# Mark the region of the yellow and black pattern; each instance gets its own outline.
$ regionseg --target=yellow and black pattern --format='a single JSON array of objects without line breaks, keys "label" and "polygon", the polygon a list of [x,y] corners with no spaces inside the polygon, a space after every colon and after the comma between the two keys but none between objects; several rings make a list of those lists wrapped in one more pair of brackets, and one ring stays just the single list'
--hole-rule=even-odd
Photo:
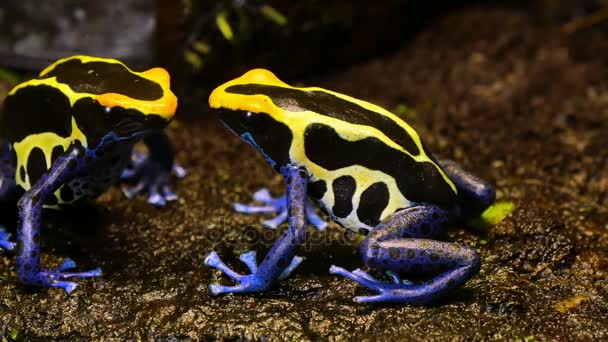
[{"label": "yellow and black pattern", "polygon": [[[57,61],[42,71],[37,78],[19,84],[10,91],[5,101],[3,110],[0,116],[0,134],[2,138],[7,139],[16,158],[15,180],[18,186],[28,191],[42,175],[53,164],[54,160],[73,144],[78,144],[93,151],[103,136],[112,131],[112,127],[126,116],[144,116],[152,122],[158,121],[160,126],[173,117],[178,101],[169,88],[170,82],[169,74],[163,68],[155,68],[142,72],[134,72],[118,60],[85,56],[74,56]],[[57,203],[71,202],[78,199],[73,190],[78,190],[82,184],[78,183],[67,190],[65,186],[56,193]],[[77,192],[85,195],[90,192],[87,188]]]},{"label": "yellow and black pattern", "polygon": [[298,88],[287,85],[267,70],[256,69],[215,89],[209,100],[211,107],[220,110],[220,118],[233,130],[258,148],[277,169],[290,162],[307,168],[311,178],[309,194],[340,224],[357,231],[361,228],[368,229],[398,210],[419,203],[429,203],[449,207],[455,204],[457,199],[456,187],[425,148],[417,132],[404,121],[379,106],[338,93],[316,87]]}]

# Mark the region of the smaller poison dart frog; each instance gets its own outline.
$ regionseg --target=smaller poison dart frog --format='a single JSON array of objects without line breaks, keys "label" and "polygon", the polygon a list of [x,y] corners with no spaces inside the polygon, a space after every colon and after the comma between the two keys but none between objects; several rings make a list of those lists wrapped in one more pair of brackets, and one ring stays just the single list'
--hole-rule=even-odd
[{"label": "smaller poison dart frog", "polygon": [[[170,89],[170,77],[165,69],[155,68],[142,72],[134,72],[118,60],[84,56],[74,56],[57,61],[42,71],[38,77],[18,85],[9,92],[0,115],[0,135],[2,142],[0,153],[0,200],[5,201],[18,198],[18,218],[17,243],[10,242],[6,231],[0,231],[0,247],[9,250],[17,248],[16,262],[18,279],[23,284],[42,287],[59,287],[70,293],[77,285],[73,279],[100,276],[100,268],[84,272],[70,272],[77,265],[68,258],[58,268],[46,269],[41,265],[40,250],[40,234],[42,208],[57,208],[99,195],[111,184],[120,179],[135,185],[123,191],[129,198],[144,192],[149,192],[148,202],[160,206],[178,197],[170,190],[169,180],[171,173],[183,176],[185,171],[174,163],[173,147],[162,130],[173,117],[177,106],[177,99]],[[132,147],[142,139],[149,151],[148,155],[132,154]]]},{"label": "smaller poison dart frog", "polygon": [[[345,228],[367,236],[360,247],[363,260],[369,267],[386,271],[392,282],[384,282],[359,269],[351,272],[333,265],[329,272],[349,278],[378,293],[371,296],[355,297],[356,302],[382,302],[427,303],[458,288],[479,271],[480,257],[476,251],[468,247],[438,240],[446,227],[470,215],[478,215],[495,201],[495,190],[489,184],[466,172],[453,162],[437,158],[431,154],[415,130],[400,118],[379,106],[335,92],[316,87],[296,88],[283,82],[267,70],[255,69],[216,88],[209,97],[210,106],[226,126],[248,143],[260,151],[271,166],[285,177],[287,191],[285,200],[273,200],[266,190],[256,193],[255,199],[267,203],[264,207],[237,205],[236,210],[243,212],[278,212],[278,216],[269,227],[288,219],[288,228],[258,266],[255,252],[244,253],[240,258],[252,272],[248,275],[238,274],[223,263],[214,251],[205,258],[205,264],[218,269],[237,282],[237,286],[209,285],[213,294],[265,291],[276,281],[288,276],[303,259],[295,255],[296,247],[305,241],[307,221],[322,226],[307,205],[307,197],[313,199],[330,218]],[[401,273],[434,275],[430,280],[418,285],[399,278]]]}]

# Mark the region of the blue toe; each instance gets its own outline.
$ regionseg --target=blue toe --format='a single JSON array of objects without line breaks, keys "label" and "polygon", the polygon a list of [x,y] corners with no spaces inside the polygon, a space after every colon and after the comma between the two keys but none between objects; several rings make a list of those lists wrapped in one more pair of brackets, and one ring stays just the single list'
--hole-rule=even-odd
[{"label": "blue toe", "polygon": [[328,224],[327,222],[320,217],[312,207],[310,203],[306,203],[306,217],[309,223],[314,226],[317,230],[322,231],[324,231]]},{"label": "blue toe", "polygon": [[209,289],[212,294],[215,295],[217,295],[226,292],[225,289],[226,288],[225,286],[212,284],[213,285],[209,285]]},{"label": "blue toe", "polygon": [[172,169],[172,174],[178,178],[184,178],[188,173],[186,169],[179,165],[175,163],[174,162]]},{"label": "blue toe", "polygon": [[233,209],[237,212],[246,214],[267,213],[275,213],[276,211],[277,210],[273,207],[268,205],[256,206],[258,205],[248,205],[240,203],[234,203],[233,205]]},{"label": "blue toe", "polygon": [[255,202],[256,201],[268,204],[277,204],[278,201],[274,198],[271,195],[268,189],[266,188],[261,188],[253,194],[253,198]]},{"label": "blue toe", "polygon": [[165,206],[167,202],[166,199],[157,192],[151,192],[147,200],[148,203],[158,207],[163,207]]},{"label": "blue toe", "polygon": [[238,282],[243,276],[233,270],[224,263],[219,257],[215,251],[213,251],[205,258],[204,263],[206,265],[215,268],[221,271],[229,277]]},{"label": "blue toe", "polygon": [[78,279],[84,279],[101,276],[102,272],[100,268],[82,272],[65,272],[65,270],[74,268],[77,264],[70,259],[65,259],[59,267],[49,270],[43,270],[37,273],[31,273],[24,276],[20,276],[20,279],[24,284],[50,288],[50,287],[63,289],[67,294],[71,294],[78,285],[79,284],[71,280]]},{"label": "blue toe", "polygon": [[283,280],[287,278],[301,263],[304,259],[304,258],[299,256],[295,256],[292,260],[290,264],[281,274],[278,278],[279,280]]},{"label": "blue toe", "polygon": [[76,268],[77,265],[76,264],[72,259],[66,258],[59,267],[55,269],[55,270],[60,272]]},{"label": "blue toe", "polygon": [[257,264],[257,255],[256,251],[251,251],[240,255],[239,259],[248,267],[251,273],[255,273],[256,272],[258,267]]},{"label": "blue toe", "polygon": [[77,288],[78,284],[74,282],[64,281],[60,281],[55,284],[56,286],[54,287],[62,288],[68,295],[70,294]]},{"label": "blue toe", "polygon": [[272,229],[276,229],[282,224],[288,220],[288,214],[287,210],[285,210],[281,212],[274,218],[267,220],[265,220],[261,223],[267,228]]},{"label": "blue toe", "polygon": [[10,251],[14,250],[16,246],[16,243],[9,241],[11,234],[7,232],[3,226],[0,226],[0,248],[5,250]]},{"label": "blue toe", "polygon": [[[234,271],[225,264],[219,257],[216,252],[212,251],[205,259],[204,263],[208,266],[215,268],[221,271],[226,275],[238,283],[238,285],[232,286],[226,286],[214,284],[208,286],[211,294],[232,293],[259,292],[268,289],[271,284],[265,276],[259,273],[258,266],[256,260],[256,255],[255,251],[246,252],[239,257],[240,260],[247,265],[251,272],[249,275],[242,275]],[[290,273],[301,262],[301,258],[294,258],[294,260],[285,272]]]}]

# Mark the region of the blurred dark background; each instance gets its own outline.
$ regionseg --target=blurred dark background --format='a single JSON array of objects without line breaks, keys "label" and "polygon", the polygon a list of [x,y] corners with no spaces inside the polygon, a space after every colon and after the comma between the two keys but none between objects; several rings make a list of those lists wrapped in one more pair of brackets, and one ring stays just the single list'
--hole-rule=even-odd
[{"label": "blurred dark background", "polygon": [[0,65],[5,76],[13,70],[37,71],[58,58],[79,53],[118,58],[137,68],[160,65],[170,69],[179,93],[187,101],[205,97],[209,88],[252,67],[266,67],[278,73],[284,78],[296,77],[303,78],[339,68],[394,51],[419,31],[439,17],[467,6],[508,7],[526,12],[542,25],[552,25],[569,33],[583,34],[588,29],[605,30],[608,13],[608,0],[466,1],[414,1],[392,0],[357,2],[339,0],[331,1],[312,0],[308,1],[244,0],[217,1],[127,0],[115,2],[64,0],[42,2],[34,0],[5,0],[0,7]]},{"label": "blurred dark background", "polygon": [[[160,64],[169,69],[180,99],[180,120],[174,120],[167,131],[176,147],[176,159],[190,174],[174,184],[181,201],[160,210],[146,204],[144,197],[128,201],[117,186],[98,198],[91,211],[65,212],[44,219],[42,241],[44,265],[57,265],[68,255],[84,269],[102,266],[104,277],[84,282],[69,297],[60,291],[31,290],[19,285],[12,256],[0,253],[0,341],[56,340],[113,341],[149,340],[308,341],[328,340],[433,341],[608,341],[608,38],[608,0],[450,1],[324,1],[318,0],[278,1],[124,0],[120,1],[32,0],[0,0],[0,106],[9,88],[58,58],[79,53],[118,58],[137,70]],[[267,67],[292,85],[316,85],[376,103],[409,121],[433,151],[453,160],[497,187],[499,201],[515,202],[517,209],[500,223],[483,231],[450,226],[447,240],[476,248],[484,258],[480,273],[442,303],[427,307],[394,305],[362,306],[352,302],[353,296],[371,293],[354,283],[327,273],[332,263],[350,269],[362,266],[356,241],[345,238],[345,231],[332,223],[325,232],[311,231],[308,245],[300,251],[307,258],[290,279],[264,295],[214,297],[206,286],[211,283],[232,284],[219,273],[202,264],[207,254],[215,249],[241,272],[247,272],[236,256],[249,249],[264,255],[272,243],[259,221],[269,217],[238,215],[231,210],[234,202],[250,203],[252,191],[268,186],[276,196],[284,191],[283,179],[255,152],[208,114],[206,102],[209,89],[253,67]],[[0,222],[14,231],[17,215],[0,209]]]}]

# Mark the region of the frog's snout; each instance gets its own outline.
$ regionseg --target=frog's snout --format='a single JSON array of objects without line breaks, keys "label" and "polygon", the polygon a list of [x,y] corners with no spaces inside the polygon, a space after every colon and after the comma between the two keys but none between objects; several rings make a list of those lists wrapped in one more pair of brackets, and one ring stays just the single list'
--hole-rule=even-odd
[{"label": "frog's snout", "polygon": [[155,68],[150,69],[142,73],[145,77],[151,80],[152,80],[160,85],[164,88],[169,88],[170,86],[170,76],[168,72],[168,71],[163,68],[159,67],[155,67]]},{"label": "frog's snout", "polygon": [[160,67],[156,67],[140,73],[141,75],[151,80],[159,85],[163,90],[164,95],[160,100],[150,103],[149,112],[160,115],[164,120],[171,120],[175,114],[177,107],[177,98],[170,88],[170,75],[166,69]]}]

